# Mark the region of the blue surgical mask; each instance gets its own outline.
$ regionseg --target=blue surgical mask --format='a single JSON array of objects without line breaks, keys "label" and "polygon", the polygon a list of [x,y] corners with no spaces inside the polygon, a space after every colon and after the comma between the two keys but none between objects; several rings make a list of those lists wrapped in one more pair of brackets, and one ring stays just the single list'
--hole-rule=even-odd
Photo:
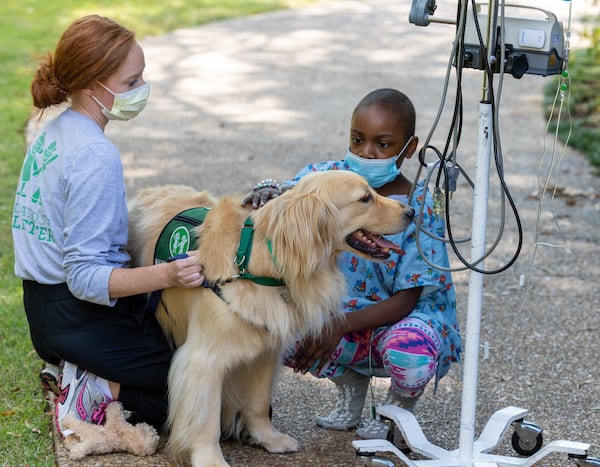
[{"label": "blue surgical mask", "polygon": [[345,160],[350,170],[364,177],[372,188],[378,188],[394,180],[400,173],[400,167],[397,166],[397,161],[403,154],[412,140],[412,136],[402,149],[396,156],[386,159],[369,159],[361,157],[348,150]]}]

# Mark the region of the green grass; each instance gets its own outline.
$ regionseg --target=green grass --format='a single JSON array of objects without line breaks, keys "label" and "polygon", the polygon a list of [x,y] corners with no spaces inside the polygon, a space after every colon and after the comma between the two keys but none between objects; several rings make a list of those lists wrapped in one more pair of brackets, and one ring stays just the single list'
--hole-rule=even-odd
[{"label": "green grass", "polygon": [[[549,130],[555,132],[558,125],[558,137],[564,142],[569,137],[568,145],[581,151],[594,166],[600,167],[600,18],[588,18],[589,31],[587,35],[591,43],[589,48],[571,52],[567,68],[569,80],[563,78],[562,83],[567,85],[560,122],[555,118],[550,122]],[[557,87],[562,78],[557,77],[546,86],[545,92],[544,109],[548,117],[556,94]]]},{"label": "green grass", "polygon": [[0,3],[0,291],[0,366],[2,370],[0,381],[0,464],[8,466],[53,466],[54,462],[49,415],[44,412],[45,401],[36,375],[42,364],[31,346],[26,318],[22,308],[20,283],[13,275],[13,257],[11,235],[11,213],[16,183],[25,151],[24,128],[32,108],[29,87],[33,73],[37,67],[36,57],[53,49],[62,31],[77,17],[92,13],[109,16],[136,31],[138,37],[164,33],[175,29],[203,24],[215,20],[304,5],[316,0],[172,0],[168,2],[156,0],[109,0],[97,1],[75,0],[5,0]]}]

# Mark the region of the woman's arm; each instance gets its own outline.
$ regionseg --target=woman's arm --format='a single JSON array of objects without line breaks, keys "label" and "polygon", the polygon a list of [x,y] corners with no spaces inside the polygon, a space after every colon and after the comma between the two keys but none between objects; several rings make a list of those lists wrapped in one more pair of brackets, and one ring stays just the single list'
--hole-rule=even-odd
[{"label": "woman's arm", "polygon": [[204,276],[202,272],[202,266],[197,263],[197,251],[189,251],[187,258],[155,265],[133,268],[113,268],[109,278],[109,296],[113,299],[144,293],[171,287],[191,288],[201,286],[204,281]]}]

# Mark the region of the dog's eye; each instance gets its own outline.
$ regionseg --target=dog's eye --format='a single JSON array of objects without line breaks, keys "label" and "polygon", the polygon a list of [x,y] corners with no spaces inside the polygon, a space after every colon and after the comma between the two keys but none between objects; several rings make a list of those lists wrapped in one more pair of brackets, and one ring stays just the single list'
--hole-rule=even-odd
[{"label": "dog's eye", "polygon": [[368,203],[372,201],[373,198],[371,193],[368,193],[359,200],[364,203]]}]

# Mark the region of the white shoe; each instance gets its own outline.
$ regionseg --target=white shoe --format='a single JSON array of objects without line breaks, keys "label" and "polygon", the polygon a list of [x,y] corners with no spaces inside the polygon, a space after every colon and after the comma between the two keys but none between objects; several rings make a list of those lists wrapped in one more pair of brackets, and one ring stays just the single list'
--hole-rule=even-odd
[{"label": "white shoe", "polygon": [[[390,436],[390,428],[391,422],[384,422],[379,417],[375,419],[373,418],[362,422],[360,427],[356,431],[357,436],[364,439],[386,439],[393,442],[395,446],[402,450],[408,449],[408,446],[398,427],[394,427],[393,435],[393,439],[388,439]],[[385,403],[384,405],[395,405],[411,412],[413,412],[416,404],[423,392],[414,397],[402,397],[389,388]]]},{"label": "white shoe", "polygon": [[389,424],[380,420],[379,418],[371,418],[367,420],[362,422],[360,426],[356,431],[356,435],[361,438],[366,439],[387,439],[389,431],[390,431]]},{"label": "white shoe", "polygon": [[348,369],[342,376],[334,380],[338,393],[338,397],[335,409],[326,416],[318,416],[315,420],[317,425],[327,429],[342,430],[347,430],[356,427],[360,422],[362,414],[364,402],[369,385],[370,377],[358,373]]},{"label": "white shoe", "polygon": [[105,420],[105,412],[107,405],[113,400],[105,396],[95,383],[95,375],[79,368],[75,365],[69,362],[64,362],[62,368],[60,378],[60,396],[55,399],[55,415],[57,428],[60,434],[65,437],[71,433],[64,432],[62,428],[62,422],[68,413],[72,413],[79,419],[85,422],[93,423],[99,425],[103,424]]},{"label": "white shoe", "polygon": [[385,404],[382,405],[394,405],[407,410],[412,413],[418,401],[423,394],[423,391],[413,397],[409,397],[401,396],[394,391],[390,387],[387,394]]},{"label": "white shoe", "polygon": [[390,441],[399,449],[403,451],[410,450],[401,432],[398,427],[394,427],[392,440],[390,438],[390,426],[391,422],[384,422],[378,419],[370,419],[370,420],[362,422],[360,427],[356,431],[357,436],[364,439],[382,439]]}]

